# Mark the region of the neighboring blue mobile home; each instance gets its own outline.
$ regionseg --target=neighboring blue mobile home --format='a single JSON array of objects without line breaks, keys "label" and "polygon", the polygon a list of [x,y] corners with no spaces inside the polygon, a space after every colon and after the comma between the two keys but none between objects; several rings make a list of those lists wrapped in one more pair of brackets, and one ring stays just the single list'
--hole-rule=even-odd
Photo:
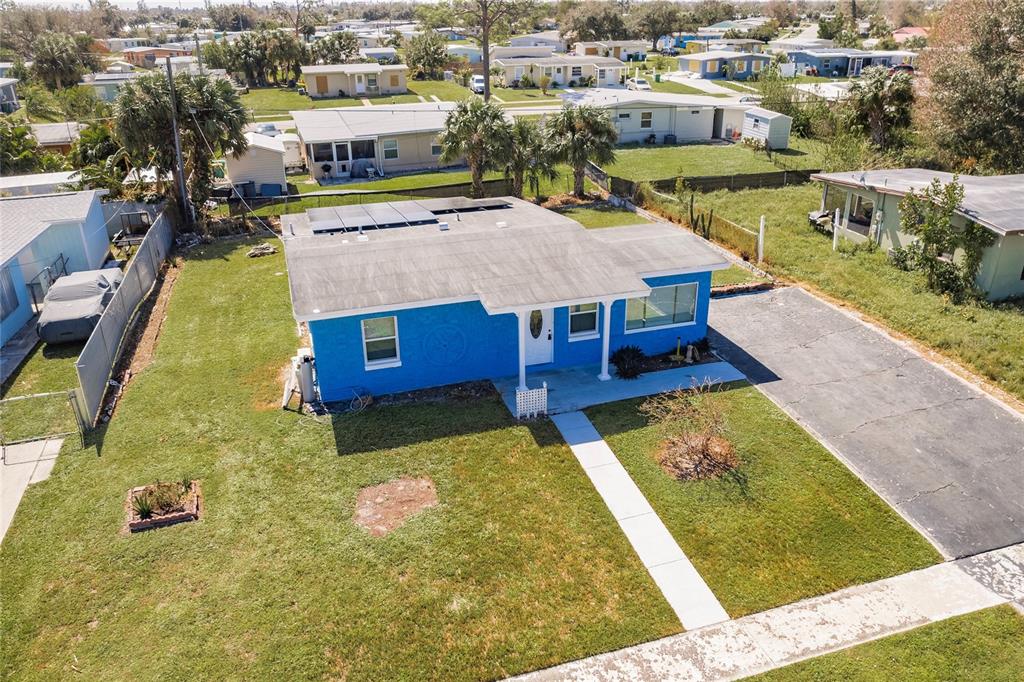
[{"label": "neighboring blue mobile home", "polygon": [[100,199],[105,192],[85,191],[43,195],[0,198],[0,346],[13,336],[34,315],[33,303],[40,303],[49,285],[57,276],[74,272],[101,268],[109,252],[109,240]]},{"label": "neighboring blue mobile home", "polygon": [[822,49],[812,49],[794,50],[787,52],[788,60],[795,65],[795,73],[799,75],[818,75],[828,77],[858,77],[862,70],[874,66],[890,67],[900,65],[912,65],[917,56],[914,52],[896,50],[888,51],[869,51],[850,48],[824,48]]},{"label": "neighboring blue mobile home", "polygon": [[736,80],[755,79],[771,60],[770,56],[758,53],[740,52],[732,50],[712,50],[710,51],[682,55],[678,57],[680,70],[692,72],[703,78],[708,79],[730,78]]},{"label": "neighboring blue mobile home", "polygon": [[563,367],[593,366],[598,379],[609,379],[609,355],[621,346],[634,345],[653,355],[706,337],[711,271],[729,266],[724,258],[694,235],[662,223],[589,230],[565,217],[521,200],[505,198],[474,201],[458,198],[397,202],[311,210],[281,217],[295,318],[308,324],[321,397],[326,401],[348,400],[356,393],[385,394],[518,375],[520,388],[529,387],[529,373]]}]

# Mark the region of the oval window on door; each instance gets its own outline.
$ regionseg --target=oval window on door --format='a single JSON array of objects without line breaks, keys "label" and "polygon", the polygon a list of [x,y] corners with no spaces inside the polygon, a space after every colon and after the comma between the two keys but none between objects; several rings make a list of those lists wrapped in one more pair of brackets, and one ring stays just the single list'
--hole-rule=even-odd
[{"label": "oval window on door", "polygon": [[534,339],[538,339],[541,334],[543,326],[543,312],[540,310],[535,310],[530,313],[529,329],[531,334]]}]

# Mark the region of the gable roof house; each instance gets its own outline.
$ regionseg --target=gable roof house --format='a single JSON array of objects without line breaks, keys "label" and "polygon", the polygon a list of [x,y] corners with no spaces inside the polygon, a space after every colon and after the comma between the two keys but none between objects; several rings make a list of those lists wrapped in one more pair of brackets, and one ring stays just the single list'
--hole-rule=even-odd
[{"label": "gable roof house", "polygon": [[593,366],[594,379],[609,380],[609,353],[628,343],[653,355],[706,336],[711,272],[728,266],[726,259],[695,235],[663,223],[589,230],[565,216],[515,198],[470,200],[459,197],[323,208],[282,216],[282,230],[294,317],[308,324],[320,396],[325,401],[347,400],[359,393],[387,394],[465,382],[518,375],[520,389],[526,389],[537,370]]},{"label": "gable roof house", "polygon": [[572,86],[586,82],[595,87],[614,87],[620,85],[625,77],[627,66],[621,61],[612,57],[553,55],[543,57],[504,57],[493,60],[491,65],[501,69],[504,82],[510,85],[518,84],[526,75],[536,84],[543,74],[549,77],[553,86]]},{"label": "gable roof house", "polygon": [[927,39],[930,29],[926,27],[917,27],[909,26],[896,29],[891,34],[893,39],[897,44],[901,44],[909,39],[917,37]]},{"label": "gable roof house", "polygon": [[366,107],[349,107],[295,111],[291,112],[301,144],[302,155],[312,176],[317,179],[367,177],[367,168],[389,173],[442,168],[437,139],[454,104],[450,102],[438,102]]},{"label": "gable roof house", "polygon": [[[810,176],[824,184],[820,212],[832,216],[839,210],[838,228],[844,236],[854,242],[872,241],[887,250],[906,246],[917,238],[901,231],[899,201],[910,191],[920,191],[936,179],[943,183],[950,183],[955,177],[949,173],[920,169],[893,169],[819,174]],[[954,218],[954,225],[962,227],[970,219],[995,234],[996,241],[984,251],[976,282],[979,289],[985,292],[990,301],[1024,295],[1024,175],[999,176],[960,176],[957,181],[964,186],[964,199]],[[950,254],[955,260],[963,254]]]},{"label": "gable roof house", "polygon": [[769,63],[771,59],[769,55],[758,53],[739,52],[734,50],[711,50],[711,51],[687,54],[678,57],[680,70],[691,72],[702,78],[709,79],[728,78],[742,80],[756,77]]},{"label": "gable roof house", "polygon": [[355,63],[334,65],[310,65],[301,67],[308,95],[313,98],[345,96],[356,97],[402,94],[407,92],[407,83],[408,67],[403,64]]},{"label": "gable roof house", "polygon": [[100,198],[106,191],[84,191],[28,196],[0,198],[0,344],[5,343],[25,325],[33,315],[33,306],[40,304],[50,283],[61,275],[100,268],[106,259],[109,249],[109,239]]},{"label": "gable roof house", "polygon": [[36,124],[30,124],[30,128],[39,145],[48,151],[62,153],[68,153],[73,143],[80,137],[80,131],[87,126],[76,122],[67,121],[58,123]]},{"label": "gable roof house", "polygon": [[123,84],[141,76],[143,72],[135,71],[127,71],[123,72],[107,72],[87,74],[78,85],[92,88],[94,93],[100,101],[113,102]]}]

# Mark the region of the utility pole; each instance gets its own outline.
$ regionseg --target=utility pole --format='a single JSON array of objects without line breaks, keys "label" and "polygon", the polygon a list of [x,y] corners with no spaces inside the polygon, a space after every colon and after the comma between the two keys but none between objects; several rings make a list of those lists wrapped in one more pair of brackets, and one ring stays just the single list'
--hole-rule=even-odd
[{"label": "utility pole", "polygon": [[187,192],[183,158],[181,150],[180,137],[176,116],[176,95],[170,57],[166,58],[166,66],[169,84],[171,107],[172,125],[177,165],[177,172],[179,188],[182,204],[182,216],[194,224],[195,220],[194,210],[188,198]]},{"label": "utility pole", "polygon": [[195,52],[198,64],[199,75],[203,75],[203,68],[202,63],[201,50],[197,31],[194,35],[194,39],[196,48]]}]

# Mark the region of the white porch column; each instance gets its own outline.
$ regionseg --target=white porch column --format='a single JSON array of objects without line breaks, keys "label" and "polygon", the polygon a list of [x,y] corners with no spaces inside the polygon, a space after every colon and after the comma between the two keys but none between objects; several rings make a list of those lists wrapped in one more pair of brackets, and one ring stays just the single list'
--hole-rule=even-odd
[{"label": "white porch column", "polygon": [[527,317],[525,313],[521,312],[516,313],[518,324],[518,344],[519,390],[527,390],[526,377],[526,349]]},{"label": "white porch column", "polygon": [[601,306],[603,314],[602,327],[602,352],[601,371],[598,377],[599,380],[604,381],[610,380],[609,367],[610,326],[612,300],[606,300],[601,302]]}]

